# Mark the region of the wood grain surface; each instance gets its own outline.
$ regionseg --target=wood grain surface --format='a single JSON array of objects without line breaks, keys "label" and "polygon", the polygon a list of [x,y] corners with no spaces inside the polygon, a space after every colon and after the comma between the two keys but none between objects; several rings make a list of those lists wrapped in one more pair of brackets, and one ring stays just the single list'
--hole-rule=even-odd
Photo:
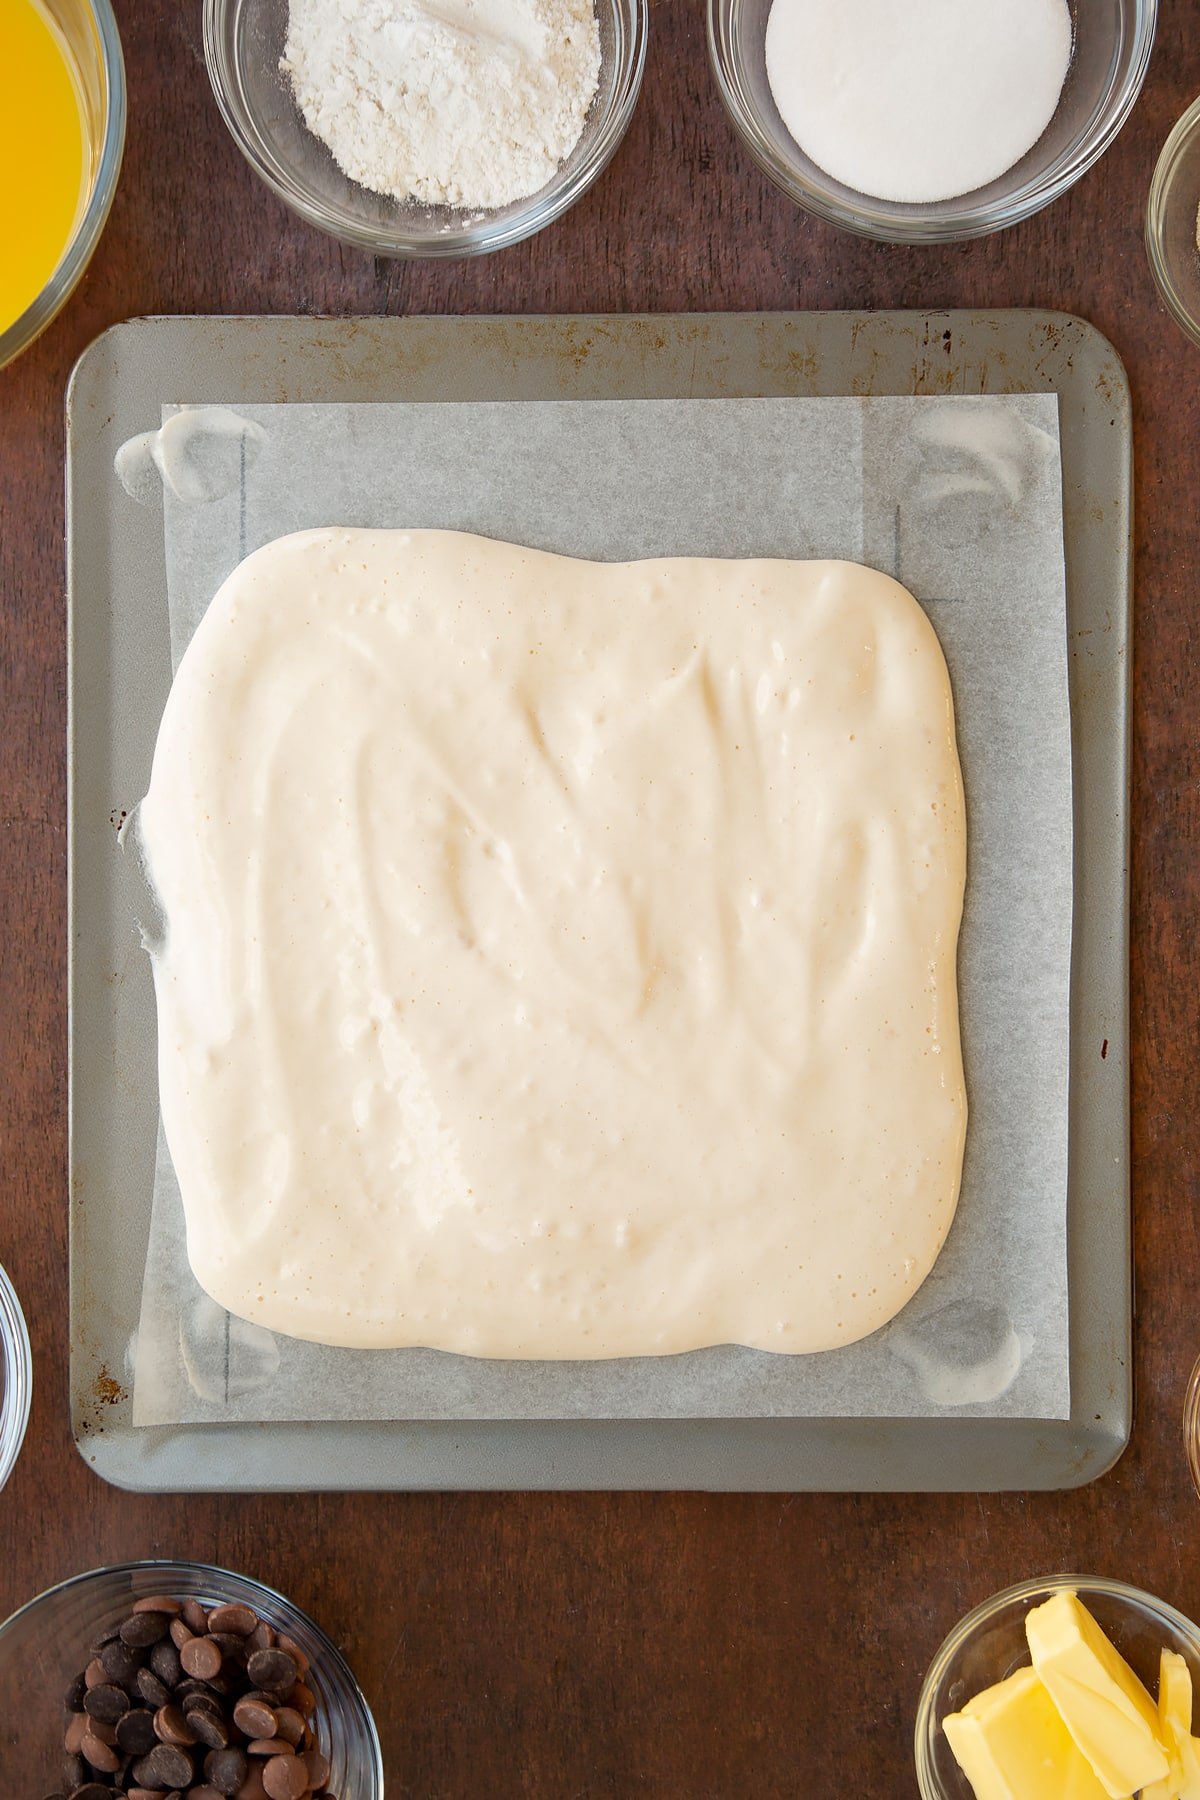
[{"label": "wood grain surface", "polygon": [[[1142,246],[1142,213],[1155,158],[1169,128],[1200,87],[1196,0],[1166,0],[1148,86],[1110,153],[1057,205],[1004,235],[966,246],[915,250],[869,245],[804,217],[770,187],[735,141],[708,72],[701,0],[653,0],[648,74],[634,124],[607,175],[564,220],[534,240],[490,258],[447,264],[378,263],[304,228],[257,183],[225,134],[202,65],[199,0],[116,0],[130,80],[126,161],[110,223],[85,282],[53,327],[0,380],[0,1253],[27,1305],[36,1365],[33,1412],[23,1459],[0,1501],[0,1616],[54,1580],[98,1563],[153,1554],[214,1559],[281,1585],[340,1639],[377,1712],[392,1800],[580,1800],[643,1795],[678,1800],[912,1796],[911,1727],[923,1670],[944,1633],[968,1606],[1025,1575],[1069,1567],[1135,1580],[1200,1619],[1199,1504],[1189,1486],[1178,1422],[1187,1374],[1200,1345],[1197,1285],[1200,1113],[1196,1106],[1200,769],[1196,702],[1200,356],[1159,307]],[[67,1422],[63,394],[74,359],[101,330],[121,318],[155,312],[397,313],[940,306],[1056,306],[1083,314],[1112,339],[1130,370],[1135,405],[1137,585],[1132,976],[1137,1408],[1132,1447],[1109,1475],[1083,1491],[1045,1496],[500,1496],[135,1497],[102,1486],[75,1453]]]}]

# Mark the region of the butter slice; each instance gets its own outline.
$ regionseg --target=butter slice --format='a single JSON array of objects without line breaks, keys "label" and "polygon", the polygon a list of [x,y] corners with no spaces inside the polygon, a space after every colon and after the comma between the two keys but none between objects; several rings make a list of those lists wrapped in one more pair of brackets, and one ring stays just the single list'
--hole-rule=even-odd
[{"label": "butter slice", "polygon": [[1110,1800],[1121,1800],[1170,1774],[1170,1764],[1162,1743],[1158,1710],[1149,1693],[1072,1591],[1066,1591],[1032,1610],[1026,1618],[1026,1632],[1036,1673],[1047,1690],[1073,1740],[1092,1767]]},{"label": "butter slice", "polygon": [[1106,1792],[1070,1736],[1046,1690],[1031,1668],[1025,1668],[977,1695],[960,1712],[948,1716],[942,1724],[948,1741],[978,1800],[1106,1800]]},{"label": "butter slice", "polygon": [[1158,1703],[1160,1732],[1170,1764],[1169,1776],[1144,1788],[1142,1800],[1200,1800],[1200,1744],[1191,1734],[1193,1699],[1191,1676],[1186,1660],[1178,1654],[1164,1648],[1161,1652]]},{"label": "butter slice", "polygon": [[1167,1742],[1189,1737],[1192,1725],[1193,1695],[1190,1671],[1184,1656],[1165,1648],[1160,1652],[1160,1671],[1158,1705],[1159,1721]]}]

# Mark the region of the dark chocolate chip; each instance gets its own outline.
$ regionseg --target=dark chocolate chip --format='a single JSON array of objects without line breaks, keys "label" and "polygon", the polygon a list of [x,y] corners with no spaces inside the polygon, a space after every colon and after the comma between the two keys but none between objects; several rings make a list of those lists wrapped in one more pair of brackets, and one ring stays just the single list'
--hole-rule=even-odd
[{"label": "dark chocolate chip", "polygon": [[70,1713],[77,1713],[83,1711],[83,1701],[87,1686],[84,1674],[81,1672],[70,1685],[64,1697],[64,1706],[66,1711]]},{"label": "dark chocolate chip", "polygon": [[183,1675],[183,1671],[179,1653],[175,1645],[167,1639],[152,1646],[149,1659],[151,1669],[167,1687],[172,1688],[178,1685]]},{"label": "dark chocolate chip", "polygon": [[154,1716],[147,1708],[139,1707],[128,1711],[118,1722],[116,1729],[118,1747],[126,1754],[140,1757],[148,1753],[157,1741]]},{"label": "dark chocolate chip", "polygon": [[171,1696],[169,1688],[151,1668],[142,1668],[137,1672],[136,1683],[138,1692],[147,1705],[157,1710],[161,1706],[167,1704]]},{"label": "dark chocolate chip", "polygon": [[134,1765],[134,1778],[139,1785],[160,1789],[185,1788],[191,1784],[195,1769],[193,1759],[187,1750],[175,1745],[160,1743],[149,1754]]},{"label": "dark chocolate chip", "polygon": [[204,1759],[204,1774],[208,1783],[224,1796],[236,1796],[248,1775],[249,1765],[246,1755],[239,1748],[212,1749]]},{"label": "dark chocolate chip", "polygon": [[64,1756],[60,1772],[62,1785],[69,1794],[89,1780],[88,1768],[81,1755],[69,1753]]},{"label": "dark chocolate chip", "polygon": [[190,1677],[177,1684],[174,1691],[174,1697],[177,1703],[186,1706],[193,1698],[207,1702],[216,1710],[220,1710],[219,1704],[207,1683]]},{"label": "dark chocolate chip", "polygon": [[100,1660],[109,1680],[129,1691],[136,1678],[137,1671],[145,1661],[144,1652],[128,1645],[119,1638],[104,1646],[100,1654]]},{"label": "dark chocolate chip", "polygon": [[123,1643],[136,1648],[149,1648],[167,1635],[171,1620],[165,1613],[147,1612],[134,1612],[120,1625],[120,1635]]},{"label": "dark chocolate chip", "polygon": [[254,1652],[248,1659],[247,1672],[255,1687],[275,1693],[282,1693],[291,1689],[296,1682],[298,1673],[296,1662],[286,1651],[274,1647]]},{"label": "dark chocolate chip", "polygon": [[114,1725],[129,1709],[129,1699],[123,1688],[108,1684],[91,1687],[84,1696],[84,1709],[91,1719]]},{"label": "dark chocolate chip", "polygon": [[198,1706],[187,1710],[187,1723],[198,1741],[210,1750],[223,1750],[229,1744],[229,1728],[222,1714]]}]

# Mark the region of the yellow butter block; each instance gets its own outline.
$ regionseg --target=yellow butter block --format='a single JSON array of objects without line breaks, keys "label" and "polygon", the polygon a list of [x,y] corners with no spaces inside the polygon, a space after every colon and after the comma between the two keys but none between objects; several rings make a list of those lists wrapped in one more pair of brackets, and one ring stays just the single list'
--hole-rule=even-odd
[{"label": "yellow butter block", "polygon": [[1026,1619],[1026,1633],[1037,1675],[1046,1688],[1074,1742],[1090,1764],[1110,1800],[1124,1800],[1146,1786],[1170,1776],[1171,1766],[1164,1748],[1158,1709],[1146,1689],[1073,1592],[1062,1592],[1029,1613]]},{"label": "yellow butter block", "polygon": [[1066,1729],[1050,1697],[1032,1669],[1026,1668],[977,1695],[960,1712],[948,1716],[942,1724],[954,1755],[979,1800],[1106,1800],[1106,1792]]},{"label": "yellow butter block", "polygon": [[1191,1735],[1193,1696],[1191,1676],[1185,1658],[1164,1648],[1161,1653],[1158,1701],[1160,1731],[1170,1766],[1169,1775],[1143,1789],[1142,1800],[1200,1800],[1200,1745]]},{"label": "yellow butter block", "polygon": [[1160,1654],[1160,1670],[1158,1704],[1160,1725],[1168,1742],[1190,1736],[1192,1723],[1193,1697],[1191,1677],[1185,1657],[1164,1647]]}]

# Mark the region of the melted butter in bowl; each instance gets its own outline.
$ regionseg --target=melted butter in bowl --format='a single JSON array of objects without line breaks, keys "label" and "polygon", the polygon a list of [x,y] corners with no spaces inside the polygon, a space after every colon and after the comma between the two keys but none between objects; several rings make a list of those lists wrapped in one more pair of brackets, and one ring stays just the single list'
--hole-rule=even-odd
[{"label": "melted butter in bowl", "polygon": [[156,956],[161,1110],[187,1213],[189,1259],[205,1291],[235,1314],[297,1337],[350,1346],[418,1345],[488,1357],[591,1358],[676,1352],[725,1342],[796,1353],[851,1343],[891,1319],[923,1280],[946,1237],[958,1197],[966,1117],[954,969],[965,872],[964,808],[948,676],[934,630],[906,589],[855,564],[679,560],[585,563],[456,533],[325,530],[278,540],[247,558],[215,598],[181,664],[162,722],[140,833],[169,927]]}]

